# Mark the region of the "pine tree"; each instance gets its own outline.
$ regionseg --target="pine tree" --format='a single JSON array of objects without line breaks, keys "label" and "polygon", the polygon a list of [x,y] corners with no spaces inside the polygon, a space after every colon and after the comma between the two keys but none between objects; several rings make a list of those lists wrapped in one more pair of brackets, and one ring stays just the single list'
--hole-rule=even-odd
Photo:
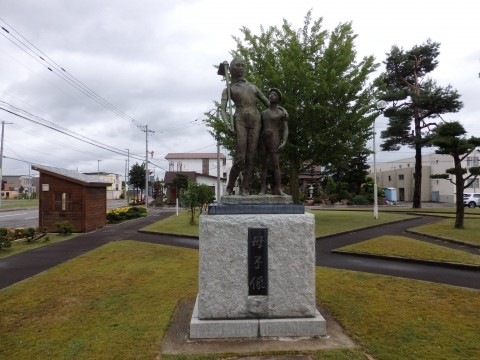
[{"label": "pine tree", "polygon": [[459,94],[449,85],[445,87],[438,86],[435,81],[426,76],[437,67],[440,44],[427,39],[427,42],[419,46],[415,46],[410,50],[406,51],[397,46],[393,46],[384,63],[386,68],[385,72],[375,81],[381,93],[379,97],[389,103],[389,107],[385,109],[384,114],[389,120],[387,129],[381,133],[381,138],[385,140],[381,145],[382,150],[389,151],[397,151],[402,146],[409,146],[415,150],[415,162],[413,208],[421,208],[422,156],[422,148],[430,146],[429,135],[443,114],[457,112],[463,107]]}]

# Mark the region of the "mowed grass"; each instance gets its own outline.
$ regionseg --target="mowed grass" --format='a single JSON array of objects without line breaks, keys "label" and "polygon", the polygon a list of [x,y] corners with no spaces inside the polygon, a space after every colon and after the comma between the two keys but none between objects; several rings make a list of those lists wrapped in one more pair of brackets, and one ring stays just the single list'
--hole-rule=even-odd
[{"label": "mowed grass", "polygon": [[197,291],[198,251],[129,241],[122,241],[109,244],[27,280],[0,291],[0,359],[153,359],[158,352],[161,340],[179,300],[183,298],[194,298]]},{"label": "mowed grass", "polygon": [[[0,359],[90,359],[155,359],[159,357],[161,342],[180,299],[194,299],[198,289],[198,251],[130,241],[119,241],[104,246],[34,277],[0,291]],[[364,273],[323,268],[316,268],[316,295],[320,305],[335,316],[359,345],[358,349],[329,350],[304,352],[316,359],[367,359],[362,353],[368,353],[376,359],[475,359],[480,357],[480,291]],[[161,356],[170,359],[224,359],[225,355],[207,355]]]},{"label": "mowed grass", "polygon": [[26,200],[23,199],[19,200],[13,199],[5,200],[7,199],[2,199],[1,201],[1,205],[0,209],[4,209],[23,208],[34,207],[38,207],[39,203],[38,199]]},{"label": "mowed grass", "polygon": [[165,233],[179,235],[195,236],[199,236],[198,222],[200,221],[196,217],[196,223],[190,226],[190,214],[186,211],[180,211],[178,216],[175,214],[155,223],[154,223],[143,228],[140,230],[147,231]]},{"label": "mowed grass", "polygon": [[314,210],[310,211],[315,215],[315,235],[317,237],[354,230],[397,221],[413,218],[413,216],[407,214],[387,213],[379,212],[379,219],[374,219],[372,211],[343,211],[321,210]]},{"label": "mowed grass", "polygon": [[392,256],[396,257],[420,260],[476,265],[480,265],[480,256],[462,251],[447,248],[442,246],[421,241],[401,236],[385,235],[347,246],[336,249],[342,251],[351,253],[364,254],[383,256]]},{"label": "mowed grass", "polygon": [[480,218],[476,219],[466,219],[464,221],[464,229],[458,229],[454,228],[455,219],[448,219],[441,221],[416,227],[409,230],[419,234],[423,234],[445,239],[453,240],[475,245],[480,246]]},{"label": "mowed grass", "polygon": [[[385,213],[381,213],[378,219],[373,219],[373,212],[357,211],[346,211],[315,210],[311,211],[315,217],[315,236],[320,236],[372,226],[380,224],[412,218],[413,216],[405,214]],[[181,211],[178,216],[174,215],[143,228],[142,230],[149,231],[181,235],[198,236],[198,218],[196,225],[189,225],[189,215],[187,211]]]},{"label": "mowed grass", "polygon": [[317,268],[316,287],[317,300],[330,311],[352,337],[371,355],[378,360],[426,360],[453,360],[480,359],[480,291],[387,276],[323,268]]}]

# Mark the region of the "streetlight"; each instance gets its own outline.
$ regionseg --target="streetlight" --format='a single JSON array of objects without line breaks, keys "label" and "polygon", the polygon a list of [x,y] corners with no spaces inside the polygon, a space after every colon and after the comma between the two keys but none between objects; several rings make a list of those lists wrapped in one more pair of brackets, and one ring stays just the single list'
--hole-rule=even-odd
[{"label": "streetlight", "polygon": [[[377,182],[376,161],[376,150],[375,139],[376,135],[375,128],[375,118],[373,125],[373,151],[374,173],[374,218],[378,220],[378,203],[377,186]],[[376,105],[377,109],[381,111],[382,114],[385,108],[386,108],[387,104],[385,101],[381,100],[379,101],[378,101]]]}]

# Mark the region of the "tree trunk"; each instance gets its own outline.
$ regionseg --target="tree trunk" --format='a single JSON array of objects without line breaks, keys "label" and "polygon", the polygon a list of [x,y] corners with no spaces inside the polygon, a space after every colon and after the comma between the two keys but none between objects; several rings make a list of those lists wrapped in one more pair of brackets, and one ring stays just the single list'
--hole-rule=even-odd
[{"label": "tree trunk", "polygon": [[464,181],[461,164],[459,157],[454,157],[455,168],[456,196],[456,212],[455,223],[454,227],[460,229],[464,229],[464,206],[463,201],[464,185]]},{"label": "tree trunk", "polygon": [[[421,208],[421,197],[422,175],[422,149],[419,139],[415,143],[415,166],[414,183],[413,204],[413,208]],[[420,128],[418,131],[420,132]]]}]

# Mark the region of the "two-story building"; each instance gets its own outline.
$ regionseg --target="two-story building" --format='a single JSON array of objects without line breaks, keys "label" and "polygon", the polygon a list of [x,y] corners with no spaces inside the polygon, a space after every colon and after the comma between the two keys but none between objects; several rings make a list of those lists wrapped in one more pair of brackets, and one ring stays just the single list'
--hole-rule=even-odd
[{"label": "two-story building", "polygon": [[[431,179],[430,176],[436,174],[445,174],[446,170],[454,167],[453,157],[449,155],[442,155],[431,153],[422,156],[422,185],[421,202],[436,202],[455,203],[455,185],[448,180],[440,179]],[[391,188],[396,189],[398,201],[413,201],[415,164],[415,157],[379,163],[376,164],[377,172],[377,185],[381,188]],[[462,167],[467,168],[479,165],[479,155],[473,154],[462,163]],[[466,193],[479,191],[479,178],[468,188],[463,191]],[[373,177],[373,165],[370,168],[370,176]],[[454,176],[450,174],[450,179],[454,181]]]},{"label": "two-story building", "polygon": [[111,185],[107,187],[106,192],[107,190],[107,199],[112,200],[119,199],[122,194],[124,190],[122,186],[124,180],[124,176],[119,174],[104,172],[88,172],[83,174],[103,182],[110,183]]},{"label": "two-story building", "polygon": [[164,181],[167,189],[167,199],[168,203],[175,203],[177,196],[176,188],[172,185],[177,173],[181,173],[189,177],[192,181],[210,186],[215,193],[216,197],[223,195],[226,184],[227,178],[231,165],[227,165],[227,160],[224,154],[210,153],[168,153],[165,157],[169,164],[168,169],[165,173],[165,177]]},{"label": "two-story building", "polygon": [[19,194],[32,194],[37,192],[35,183],[30,175],[2,175],[2,186],[1,197],[4,199],[11,198],[15,198]]}]

